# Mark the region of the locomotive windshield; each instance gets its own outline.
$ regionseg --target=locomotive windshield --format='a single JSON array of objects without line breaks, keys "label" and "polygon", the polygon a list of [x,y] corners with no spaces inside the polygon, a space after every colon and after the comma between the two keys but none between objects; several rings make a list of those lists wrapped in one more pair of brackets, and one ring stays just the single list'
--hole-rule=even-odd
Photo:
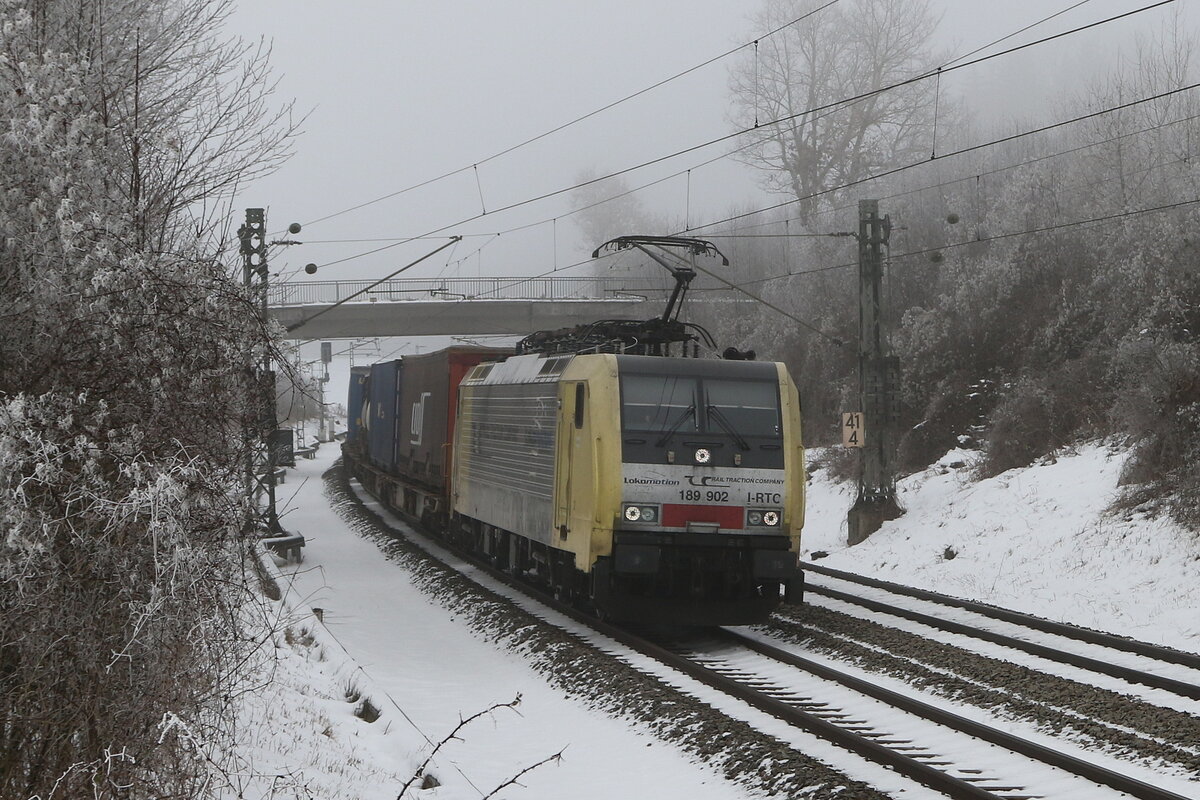
[{"label": "locomotive windshield", "polygon": [[742,436],[777,436],[781,433],[779,411],[778,388],[775,384],[763,382],[739,382],[716,379],[704,379],[704,387],[708,416],[722,418]]},{"label": "locomotive windshield", "polygon": [[696,400],[697,382],[693,377],[640,375],[625,375],[622,380],[622,411],[625,430],[662,433],[672,429],[683,432],[697,430]]},{"label": "locomotive windshield", "polygon": [[730,433],[736,436],[779,437],[781,433],[778,388],[773,382],[735,380],[690,376],[665,376],[641,374],[624,374],[621,379],[623,429],[632,432],[649,432],[662,435],[702,431],[710,433]]}]

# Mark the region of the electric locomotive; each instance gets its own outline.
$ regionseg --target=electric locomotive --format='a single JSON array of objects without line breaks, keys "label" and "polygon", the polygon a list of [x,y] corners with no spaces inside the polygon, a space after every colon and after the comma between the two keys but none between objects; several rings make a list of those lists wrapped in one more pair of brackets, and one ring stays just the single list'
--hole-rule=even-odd
[{"label": "electric locomotive", "polygon": [[804,478],[798,395],[782,364],[613,354],[550,357],[527,355],[477,367],[461,383],[451,502],[458,537],[505,569],[527,576],[616,620],[689,624],[736,624],[760,621],[780,602],[781,589],[799,595],[797,556],[803,513]]}]

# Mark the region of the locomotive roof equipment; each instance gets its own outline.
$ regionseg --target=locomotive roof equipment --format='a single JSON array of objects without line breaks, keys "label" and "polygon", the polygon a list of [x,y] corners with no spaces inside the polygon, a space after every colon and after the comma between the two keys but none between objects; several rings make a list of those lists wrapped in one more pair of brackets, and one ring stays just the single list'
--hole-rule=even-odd
[{"label": "locomotive roof equipment", "polygon": [[583,325],[550,331],[538,331],[526,337],[517,344],[517,354],[540,353],[544,354],[598,352],[649,355],[670,355],[671,344],[681,344],[682,355],[688,356],[688,343],[693,343],[691,356],[698,356],[698,341],[715,350],[716,345],[710,333],[698,324],[681,322],[678,318],[690,284],[696,275],[695,260],[698,256],[719,257],[723,266],[728,266],[729,260],[715,245],[705,240],[687,237],[628,235],[615,238],[599,246],[591,255],[596,259],[604,251],[619,251],[632,248],[642,252],[672,274],[675,284],[662,314],[658,317],[646,321],[602,320]]}]

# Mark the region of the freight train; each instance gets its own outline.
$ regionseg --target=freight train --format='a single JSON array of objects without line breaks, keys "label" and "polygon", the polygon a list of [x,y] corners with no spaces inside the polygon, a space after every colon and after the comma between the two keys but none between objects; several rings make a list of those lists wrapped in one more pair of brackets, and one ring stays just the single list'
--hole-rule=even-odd
[{"label": "freight train", "polygon": [[798,394],[783,365],[769,362],[608,354],[511,356],[495,349],[457,347],[354,370],[348,399],[352,417],[344,447],[344,462],[368,491],[396,511],[499,566],[611,619],[707,625],[759,622],[780,602],[782,589],[798,600],[800,582],[797,560],[805,486]]},{"label": "freight train", "polygon": [[[502,569],[552,591],[555,596],[615,621],[693,625],[745,624],[763,620],[784,598],[799,603],[803,580],[797,564],[805,482],[799,395],[783,364],[750,360],[733,350],[723,359],[634,354],[623,344],[614,352],[561,352],[562,332],[530,338],[560,343],[545,353],[461,346],[353,370],[348,399],[349,423],[343,450],[345,464],[366,490],[403,516]],[[650,326],[655,334],[671,327],[666,316]],[[586,327],[586,336],[596,337],[596,324]]]}]

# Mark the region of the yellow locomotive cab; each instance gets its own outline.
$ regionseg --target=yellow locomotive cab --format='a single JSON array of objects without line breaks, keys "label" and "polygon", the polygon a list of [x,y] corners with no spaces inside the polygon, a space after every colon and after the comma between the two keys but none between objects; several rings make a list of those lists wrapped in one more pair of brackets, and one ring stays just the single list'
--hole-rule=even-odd
[{"label": "yellow locomotive cab", "polygon": [[779,601],[781,588],[799,577],[796,563],[804,506],[804,475],[798,395],[782,364],[589,353],[572,356],[519,356],[476,368],[462,381],[452,483],[452,506],[469,538],[496,560],[619,618],[726,624],[761,620]]}]

